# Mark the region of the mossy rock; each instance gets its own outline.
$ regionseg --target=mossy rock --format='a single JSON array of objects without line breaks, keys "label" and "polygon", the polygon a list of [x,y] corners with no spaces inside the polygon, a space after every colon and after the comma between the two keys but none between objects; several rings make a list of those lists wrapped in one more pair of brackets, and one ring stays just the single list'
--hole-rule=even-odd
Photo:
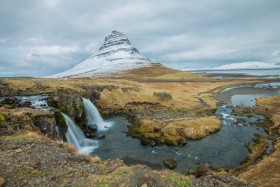
[{"label": "mossy rock", "polygon": [[62,134],[66,134],[68,129],[68,127],[66,123],[65,119],[61,113],[57,111],[54,113],[54,114],[56,122],[56,126],[57,125],[59,129]]},{"label": "mossy rock", "polygon": [[173,159],[167,159],[163,161],[163,163],[167,168],[172,170],[176,168],[177,166],[177,162]]}]

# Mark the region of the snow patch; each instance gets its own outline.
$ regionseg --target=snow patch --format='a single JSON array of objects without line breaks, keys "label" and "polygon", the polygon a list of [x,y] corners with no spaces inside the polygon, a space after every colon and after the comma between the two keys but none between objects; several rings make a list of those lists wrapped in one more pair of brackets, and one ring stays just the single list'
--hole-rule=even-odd
[{"label": "snow patch", "polygon": [[204,67],[196,68],[190,67],[182,68],[182,71],[190,71],[207,70],[240,70],[245,69],[249,70],[266,69],[275,69],[280,68],[280,65],[278,64],[269,63],[263,62],[253,61],[249,61],[251,62],[245,62],[235,63],[227,64],[217,67]]}]

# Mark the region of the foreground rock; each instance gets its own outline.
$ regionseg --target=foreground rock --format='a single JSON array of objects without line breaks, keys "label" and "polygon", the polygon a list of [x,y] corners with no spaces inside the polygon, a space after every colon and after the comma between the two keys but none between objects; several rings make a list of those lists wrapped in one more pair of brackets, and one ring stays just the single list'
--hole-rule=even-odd
[{"label": "foreground rock", "polygon": [[164,164],[167,168],[172,170],[176,168],[177,166],[177,162],[173,159],[168,159],[163,161]]}]

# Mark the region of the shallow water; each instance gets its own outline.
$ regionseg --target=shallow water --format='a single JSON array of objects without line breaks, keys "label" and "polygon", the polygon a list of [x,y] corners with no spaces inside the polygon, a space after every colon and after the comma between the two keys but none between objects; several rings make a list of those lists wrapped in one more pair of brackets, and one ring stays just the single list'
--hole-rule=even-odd
[{"label": "shallow water", "polygon": [[240,106],[255,106],[256,102],[255,98],[258,97],[270,97],[275,96],[280,94],[280,91],[270,94],[259,94],[243,95],[236,95],[232,96],[231,101],[232,101],[232,105],[237,106],[237,105]]}]

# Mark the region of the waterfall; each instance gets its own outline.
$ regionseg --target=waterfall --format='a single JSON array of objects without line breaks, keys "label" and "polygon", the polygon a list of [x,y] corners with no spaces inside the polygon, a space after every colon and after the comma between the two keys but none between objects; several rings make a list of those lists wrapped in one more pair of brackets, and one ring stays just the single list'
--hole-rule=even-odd
[{"label": "waterfall", "polygon": [[112,123],[106,122],[104,122],[97,109],[91,101],[87,99],[83,98],[83,102],[86,114],[87,122],[87,124],[96,124],[98,128],[98,131],[103,131],[107,130],[108,127],[112,126]]},{"label": "waterfall", "polygon": [[66,139],[69,144],[75,145],[76,148],[78,153],[82,153],[89,154],[95,149],[98,148],[98,141],[85,138],[85,137],[82,131],[67,115],[62,113],[63,117],[64,116],[67,126],[68,124],[68,129],[66,135]]}]

